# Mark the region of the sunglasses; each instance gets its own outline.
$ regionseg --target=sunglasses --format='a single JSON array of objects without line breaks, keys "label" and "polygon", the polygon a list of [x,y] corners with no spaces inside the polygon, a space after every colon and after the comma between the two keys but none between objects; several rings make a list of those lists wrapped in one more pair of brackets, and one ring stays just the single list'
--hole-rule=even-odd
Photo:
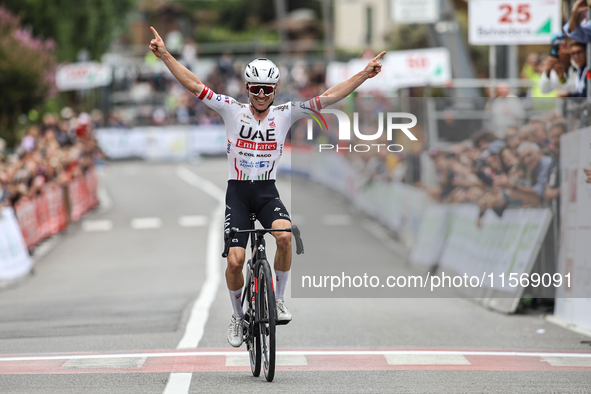
[{"label": "sunglasses", "polygon": [[571,52],[570,55],[573,56],[584,54],[587,52],[583,51],[574,51],[576,52]]},{"label": "sunglasses", "polygon": [[268,96],[274,93],[275,89],[274,85],[249,85],[248,90],[251,94],[256,95],[254,96],[259,95],[261,91],[262,91],[265,96]]}]

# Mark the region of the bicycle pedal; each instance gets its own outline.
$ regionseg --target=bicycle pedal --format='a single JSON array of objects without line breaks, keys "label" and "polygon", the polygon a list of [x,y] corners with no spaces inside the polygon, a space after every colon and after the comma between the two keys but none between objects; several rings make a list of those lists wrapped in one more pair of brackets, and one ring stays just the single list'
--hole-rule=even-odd
[{"label": "bicycle pedal", "polygon": [[290,320],[280,320],[282,321],[276,320],[276,325],[286,325],[290,323],[292,321]]}]

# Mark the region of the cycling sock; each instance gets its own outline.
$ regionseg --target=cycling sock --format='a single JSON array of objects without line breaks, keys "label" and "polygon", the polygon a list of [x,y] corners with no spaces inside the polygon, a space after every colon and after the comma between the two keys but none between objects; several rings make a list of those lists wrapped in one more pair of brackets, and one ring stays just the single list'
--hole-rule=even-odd
[{"label": "cycling sock", "polygon": [[242,289],[241,289],[233,291],[229,290],[233,311],[233,316],[238,317],[242,318],[244,316],[241,299]]},{"label": "cycling sock", "polygon": [[275,292],[277,301],[278,300],[284,300],[284,295],[288,280],[290,271],[283,271],[275,270],[276,278],[276,287]]}]

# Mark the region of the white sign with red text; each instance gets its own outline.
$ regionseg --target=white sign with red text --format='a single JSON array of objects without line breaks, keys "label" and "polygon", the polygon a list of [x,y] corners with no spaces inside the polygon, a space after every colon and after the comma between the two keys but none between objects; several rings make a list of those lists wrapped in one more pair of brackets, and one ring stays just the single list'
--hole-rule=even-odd
[{"label": "white sign with red text", "polygon": [[89,89],[102,86],[106,86],[110,84],[112,80],[112,67],[95,62],[84,62],[82,63],[77,63],[64,65],[58,68],[56,76],[56,85],[60,91],[64,91],[85,89]]},{"label": "white sign with red text", "polygon": [[445,48],[432,48],[427,49],[391,52],[385,55],[383,69],[388,85],[392,88],[415,87],[433,85],[446,85],[451,79],[451,65],[449,51]]},{"label": "white sign with red text", "polygon": [[508,45],[531,44],[550,44],[551,36],[561,31],[561,0],[470,0],[468,4],[469,8],[469,41],[471,45]]},{"label": "white sign with red text", "polygon": [[[375,77],[368,80],[355,90],[360,92],[373,91],[387,92],[407,87],[416,87],[432,85],[445,85],[451,81],[451,65],[449,51],[445,48],[432,48],[426,49],[388,52],[382,59],[382,72]],[[333,86],[355,75],[367,65],[368,59],[353,59],[346,63],[331,62],[327,68],[327,86]]]}]

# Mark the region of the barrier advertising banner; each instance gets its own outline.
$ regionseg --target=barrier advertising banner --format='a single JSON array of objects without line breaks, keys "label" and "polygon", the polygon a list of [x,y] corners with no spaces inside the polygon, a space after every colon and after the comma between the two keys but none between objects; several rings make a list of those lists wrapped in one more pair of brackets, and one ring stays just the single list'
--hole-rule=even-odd
[{"label": "barrier advertising banner", "polygon": [[180,161],[201,154],[225,154],[226,146],[225,129],[223,125],[210,125],[208,126],[177,126],[155,127],[138,127],[130,129],[118,128],[100,128],[95,131],[95,135],[103,152],[111,159],[140,158],[157,161]]},{"label": "barrier advertising banner", "polygon": [[[482,226],[477,228],[478,207],[474,205],[458,205],[449,207],[450,231],[441,259],[440,265],[441,269],[448,269],[470,275],[481,275],[485,273],[496,279],[503,274],[508,275],[512,273],[520,274],[529,272],[535,259],[535,254],[544,238],[551,218],[551,212],[547,209],[507,209],[500,218],[490,210],[484,216]],[[488,286],[503,292],[517,292],[517,287],[508,286],[500,280],[484,281]]]},{"label": "barrier advertising banner", "polygon": [[409,258],[412,263],[429,267],[433,267],[438,264],[447,238],[448,229],[449,225],[448,220],[448,215],[449,209],[447,205],[438,204],[429,206],[424,213],[418,231],[416,240],[410,252]]},{"label": "barrier advertising banner", "polygon": [[591,128],[565,134],[561,138],[561,204],[560,247],[558,273],[564,276],[569,274],[572,279],[571,286],[557,289],[554,315],[568,324],[573,324],[579,327],[591,330],[591,195],[591,184],[586,184],[583,169],[591,169]]},{"label": "barrier advertising banner", "polygon": [[20,229],[16,217],[12,208],[5,207],[0,210],[0,280],[13,280],[25,275],[32,269],[32,261],[29,255]]}]

